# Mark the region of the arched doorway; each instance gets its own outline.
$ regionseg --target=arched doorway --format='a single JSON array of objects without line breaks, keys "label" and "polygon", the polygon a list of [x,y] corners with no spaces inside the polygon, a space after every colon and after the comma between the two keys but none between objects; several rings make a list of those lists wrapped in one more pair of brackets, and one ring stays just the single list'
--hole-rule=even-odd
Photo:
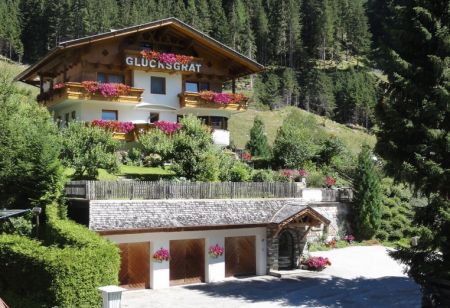
[{"label": "arched doorway", "polygon": [[278,262],[278,266],[280,270],[288,270],[294,268],[294,240],[292,235],[289,231],[285,230],[279,236],[279,241]]}]

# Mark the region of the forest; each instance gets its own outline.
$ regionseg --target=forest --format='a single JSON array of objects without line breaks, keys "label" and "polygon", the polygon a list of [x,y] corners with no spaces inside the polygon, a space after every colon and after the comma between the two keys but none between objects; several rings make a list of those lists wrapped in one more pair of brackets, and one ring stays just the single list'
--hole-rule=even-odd
[{"label": "forest", "polygon": [[377,84],[384,78],[370,61],[372,39],[369,18],[374,0],[293,0],[63,0],[59,1],[45,0],[2,0],[0,4],[0,33],[0,54],[14,60],[28,64],[34,63],[60,42],[173,16],[183,21],[266,66],[267,71],[254,79],[241,81],[238,85],[241,90],[252,92],[256,106],[263,109],[274,109],[288,105],[296,106],[343,123],[357,124],[369,128],[373,126],[374,107],[377,100]]}]

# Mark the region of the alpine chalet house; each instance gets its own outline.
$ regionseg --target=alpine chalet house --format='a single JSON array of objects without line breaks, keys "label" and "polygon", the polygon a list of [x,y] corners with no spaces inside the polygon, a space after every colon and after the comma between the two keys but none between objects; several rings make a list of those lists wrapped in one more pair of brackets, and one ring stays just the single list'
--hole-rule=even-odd
[{"label": "alpine chalet house", "polygon": [[[229,276],[248,275],[264,275],[272,271],[297,268],[309,233],[329,228],[329,235],[337,234],[337,226],[346,214],[345,204],[331,198],[322,203],[322,190],[310,191],[309,194],[318,194],[320,198],[311,198],[294,183],[177,183],[149,182],[145,184],[130,181],[106,182],[87,181],[67,184],[65,193],[69,200],[68,214],[71,218],[116,243],[121,252],[120,284],[129,287],[148,287],[156,289],[182,284],[219,281]],[[41,91],[39,98],[63,125],[74,120],[103,122],[108,121],[132,122],[138,129],[145,129],[159,121],[175,122],[186,113],[200,117],[213,129],[216,143],[228,146],[227,118],[234,112],[246,110],[246,97],[235,93],[235,79],[262,71],[263,67],[259,64],[174,18],[158,21],[62,43],[37,63],[19,75],[16,79],[38,85]],[[224,83],[231,81],[232,93],[221,93]],[[313,199],[320,202],[314,205]]]},{"label": "alpine chalet house", "polygon": [[[185,114],[193,114],[201,118],[212,130],[214,143],[225,146],[229,145],[230,139],[227,123],[229,116],[234,112],[244,111],[247,106],[247,98],[243,95],[235,92],[237,78],[260,72],[263,66],[175,18],[169,18],[61,43],[38,62],[17,76],[15,79],[39,86],[40,92],[38,99],[53,112],[56,120],[62,125],[75,120],[91,122],[95,125],[106,126],[110,121],[129,122],[124,125],[115,125],[115,138],[132,140],[138,132],[151,128],[157,121],[176,122]],[[231,93],[222,93],[224,82],[231,83]]]}]

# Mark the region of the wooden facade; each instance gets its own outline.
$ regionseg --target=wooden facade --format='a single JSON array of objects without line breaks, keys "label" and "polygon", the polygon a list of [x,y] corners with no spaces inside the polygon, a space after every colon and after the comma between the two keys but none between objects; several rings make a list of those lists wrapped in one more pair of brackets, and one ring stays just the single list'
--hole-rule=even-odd
[{"label": "wooden facade", "polygon": [[225,277],[236,276],[248,276],[256,274],[256,247],[255,243],[256,239],[254,236],[243,236],[239,237],[225,237]]},{"label": "wooden facade", "polygon": [[119,284],[127,288],[150,288],[150,277],[149,273],[150,265],[150,255],[149,257],[150,247],[149,242],[143,242],[141,243],[133,243],[119,244],[121,259],[121,265],[119,275]]},{"label": "wooden facade", "polygon": [[204,239],[192,239],[190,240],[178,240],[170,241],[170,251],[171,255],[170,266],[170,286],[178,285],[202,282],[205,280],[205,246]]}]

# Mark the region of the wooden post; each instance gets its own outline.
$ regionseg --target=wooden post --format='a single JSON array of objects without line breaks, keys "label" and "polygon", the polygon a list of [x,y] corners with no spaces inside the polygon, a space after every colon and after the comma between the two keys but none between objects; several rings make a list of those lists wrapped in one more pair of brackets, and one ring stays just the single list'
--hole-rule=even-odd
[{"label": "wooden post", "polygon": [[236,80],[234,77],[232,80],[232,93],[235,94],[236,90]]},{"label": "wooden post", "polygon": [[43,88],[44,82],[42,74],[37,75],[39,76],[40,88],[40,94],[43,94],[44,90]]}]

